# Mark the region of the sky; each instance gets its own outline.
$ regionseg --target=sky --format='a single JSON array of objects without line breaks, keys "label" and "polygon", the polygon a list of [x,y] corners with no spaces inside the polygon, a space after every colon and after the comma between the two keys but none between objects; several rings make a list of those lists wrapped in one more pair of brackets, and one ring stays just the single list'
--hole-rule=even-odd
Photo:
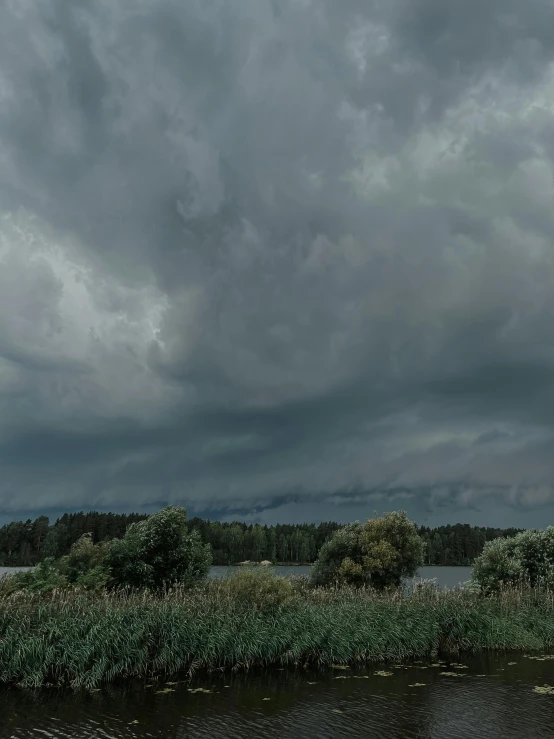
[{"label": "sky", "polygon": [[5,0],[0,6],[0,522],[81,510],[152,512],[167,504],[185,505],[192,516],[265,523],[360,519],[403,508],[416,523],[544,527],[554,521],[554,6],[550,0],[228,0],[40,0]]}]

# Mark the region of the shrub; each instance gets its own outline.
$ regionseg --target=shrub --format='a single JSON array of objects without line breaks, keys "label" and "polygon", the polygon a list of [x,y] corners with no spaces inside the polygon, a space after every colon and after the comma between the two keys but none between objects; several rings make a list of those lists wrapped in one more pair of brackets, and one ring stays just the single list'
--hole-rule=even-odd
[{"label": "shrub", "polygon": [[105,588],[109,579],[109,570],[106,559],[107,551],[107,545],[103,543],[94,545],[90,534],[84,534],[71,548],[69,554],[56,560],[52,557],[47,557],[32,569],[9,575],[0,582],[0,595],[6,595],[21,590],[25,590],[35,593],[45,593],[61,588],[76,587],[97,591]]},{"label": "shrub", "polygon": [[121,540],[114,539],[110,543],[107,560],[111,573],[110,584],[115,587],[127,587],[155,590],[160,590],[175,584],[189,586],[203,579],[207,576],[212,560],[211,547],[202,543],[200,536],[196,531],[188,532],[186,510],[181,507],[168,506],[146,519],[132,524],[127,530],[125,537]]},{"label": "shrub", "polygon": [[292,602],[297,591],[295,584],[291,579],[276,575],[271,571],[264,569],[242,569],[218,581],[213,581],[208,584],[208,590],[233,601],[238,605],[249,610],[266,610]]},{"label": "shrub", "polygon": [[47,558],[30,570],[17,572],[13,574],[9,574],[0,579],[0,596],[7,596],[18,591],[28,591],[32,593],[50,592],[56,589],[67,587],[68,584],[67,579],[61,572],[56,562],[53,558]]},{"label": "shrub", "polygon": [[414,594],[424,594],[428,595],[435,594],[439,592],[439,588],[437,582],[437,578],[427,578],[429,579],[422,578],[422,579],[414,583],[413,590]]},{"label": "shrub", "polygon": [[68,584],[95,590],[99,590],[106,587],[110,573],[107,558],[108,546],[105,542],[93,545],[91,533],[85,533],[72,545],[69,554],[56,561],[55,565],[66,579]]},{"label": "shrub", "polygon": [[356,522],[341,528],[323,545],[312,573],[312,581],[314,585],[348,584],[356,586],[370,585],[377,590],[400,586],[404,577],[414,576],[423,559],[423,544],[414,524],[408,520],[406,511],[387,513],[380,518],[370,519],[364,524]]},{"label": "shrub", "polygon": [[359,535],[361,527],[358,521],[346,525],[337,530],[321,547],[318,558],[311,572],[311,581],[313,585],[328,585],[334,582],[341,582],[342,578],[339,572],[342,562],[346,559],[352,559],[351,555],[359,549]]},{"label": "shrub", "polygon": [[473,566],[473,581],[486,591],[491,592],[504,586],[526,583],[533,587],[538,586],[554,587],[554,527],[550,526],[545,531],[524,531],[511,538],[499,538],[486,543],[480,556],[475,559]]}]

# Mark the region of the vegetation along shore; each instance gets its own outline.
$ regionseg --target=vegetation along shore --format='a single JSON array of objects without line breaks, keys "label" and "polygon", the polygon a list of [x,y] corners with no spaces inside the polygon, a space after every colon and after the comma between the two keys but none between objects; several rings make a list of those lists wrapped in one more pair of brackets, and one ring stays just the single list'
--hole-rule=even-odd
[{"label": "vegetation along shore", "polygon": [[[336,522],[323,522],[319,524],[280,524],[273,526],[265,526],[237,521],[226,523],[193,517],[189,521],[189,529],[198,531],[203,542],[211,545],[213,565],[231,565],[247,560],[255,561],[270,560],[273,564],[294,565],[314,564],[324,542],[342,526]],[[65,514],[51,523],[47,516],[40,516],[34,520],[16,521],[0,526],[0,566],[32,566],[47,557],[60,557],[69,553],[71,547],[84,533],[89,533],[95,543],[123,537],[129,525],[147,518],[144,514],[116,514],[91,511]],[[457,524],[431,528],[418,525],[417,530],[424,544],[423,565],[468,566],[480,555],[486,542],[502,537],[512,537],[522,529],[504,529]]]},{"label": "vegetation along shore", "polygon": [[280,578],[264,567],[244,568],[221,580],[205,579],[212,560],[211,548],[187,524],[185,509],[170,507],[131,525],[123,538],[94,544],[91,537],[84,534],[61,559],[48,558],[32,570],[7,576],[0,580],[0,683],[24,686],[67,685],[92,689],[103,683],[132,677],[176,679],[202,669],[236,669],[267,665],[307,665],[343,669],[354,663],[388,663],[391,667],[407,660],[424,660],[436,666],[469,650],[546,650],[554,646],[554,528],[490,541],[474,564],[474,581],[459,589],[440,592],[431,581],[421,583],[409,594],[401,585],[423,563],[424,543],[403,511],[338,528],[323,545],[310,577]]}]

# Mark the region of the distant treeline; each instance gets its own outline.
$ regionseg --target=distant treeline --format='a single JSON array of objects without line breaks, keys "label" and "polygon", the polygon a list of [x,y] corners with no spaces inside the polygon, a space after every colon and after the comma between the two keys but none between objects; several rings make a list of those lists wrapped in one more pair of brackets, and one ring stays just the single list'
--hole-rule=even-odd
[{"label": "distant treeline", "polygon": [[[272,526],[255,525],[238,522],[222,523],[193,517],[189,522],[190,527],[199,531],[204,541],[211,545],[213,552],[213,563],[224,565],[248,560],[259,561],[266,559],[275,562],[300,564],[314,562],[323,543],[341,525],[334,522],[315,524],[287,524]],[[142,514],[116,514],[95,512],[65,514],[51,525],[47,516],[23,522],[12,522],[0,528],[0,566],[32,566],[46,557],[59,557],[68,553],[71,546],[85,533],[91,533],[94,543],[123,537],[128,526],[147,517]],[[425,565],[470,565],[475,557],[480,554],[486,541],[501,537],[512,537],[522,530],[475,527],[464,523],[433,528],[422,526],[418,530],[426,545]]]}]

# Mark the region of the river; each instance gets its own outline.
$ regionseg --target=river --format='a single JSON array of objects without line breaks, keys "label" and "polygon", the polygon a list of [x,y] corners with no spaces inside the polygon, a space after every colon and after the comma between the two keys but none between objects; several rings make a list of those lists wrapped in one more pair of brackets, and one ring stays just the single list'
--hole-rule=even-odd
[{"label": "river", "polygon": [[[426,567],[421,567],[418,573],[418,577],[425,578],[437,578],[437,584],[441,587],[451,588],[470,579],[472,570],[471,567],[450,567],[428,566]],[[277,575],[308,575],[312,568],[308,566],[277,566],[272,568]],[[242,567],[236,566],[213,566],[210,571],[210,577],[217,578],[223,577],[230,572],[243,569]],[[0,567],[0,577],[4,574],[11,573],[21,570],[26,570],[30,568],[4,567]]]},{"label": "river", "polygon": [[[534,686],[554,685],[554,661],[538,661],[519,654],[492,653],[463,658],[465,667],[415,665],[405,669],[374,665],[365,669],[308,671],[299,668],[197,676],[192,682],[130,682],[106,687],[94,692],[56,689],[28,690],[0,689],[0,739],[27,739],[45,737],[64,739],[297,739],[336,739],[350,737],[381,739],[548,739],[554,738],[554,696],[534,693]],[[376,670],[392,671],[392,676],[375,675]],[[444,675],[440,672],[454,672],[461,676]]]}]

